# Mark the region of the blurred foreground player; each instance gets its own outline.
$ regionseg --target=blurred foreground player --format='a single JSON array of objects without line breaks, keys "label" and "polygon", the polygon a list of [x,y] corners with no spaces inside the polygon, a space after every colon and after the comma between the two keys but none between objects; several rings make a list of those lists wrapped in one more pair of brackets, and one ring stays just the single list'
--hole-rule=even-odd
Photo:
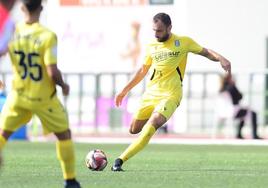
[{"label": "blurred foreground player", "polygon": [[22,10],[25,16],[25,22],[18,24],[15,30],[14,36],[9,44],[8,51],[11,59],[13,72],[13,88],[7,99],[6,103],[3,108],[0,121],[1,132],[0,137],[0,151],[4,147],[9,137],[19,128],[29,122],[34,114],[40,118],[45,134],[54,133],[58,140],[56,144],[57,156],[60,162],[64,179],[64,187],[69,188],[80,188],[80,184],[75,180],[75,160],[74,147],[71,138],[71,132],[69,128],[68,117],[66,112],[59,100],[56,94],[56,84],[62,88],[63,95],[67,96],[69,93],[69,85],[63,81],[61,73],[57,67],[57,39],[56,34],[39,24],[39,19],[42,8],[42,0],[22,0]]}]

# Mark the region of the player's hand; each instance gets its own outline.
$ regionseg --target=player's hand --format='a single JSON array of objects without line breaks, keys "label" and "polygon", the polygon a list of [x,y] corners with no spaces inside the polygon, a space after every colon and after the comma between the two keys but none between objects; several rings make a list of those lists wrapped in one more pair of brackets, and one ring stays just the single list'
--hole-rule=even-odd
[{"label": "player's hand", "polygon": [[221,58],[220,61],[222,68],[231,75],[231,65],[230,61],[225,58]]},{"label": "player's hand", "polygon": [[68,84],[64,83],[62,87],[62,92],[64,96],[68,96],[69,94],[70,88]]},{"label": "player's hand", "polygon": [[115,103],[118,108],[122,103],[124,97],[126,96],[127,92],[121,91],[123,92],[121,92],[115,96]]}]

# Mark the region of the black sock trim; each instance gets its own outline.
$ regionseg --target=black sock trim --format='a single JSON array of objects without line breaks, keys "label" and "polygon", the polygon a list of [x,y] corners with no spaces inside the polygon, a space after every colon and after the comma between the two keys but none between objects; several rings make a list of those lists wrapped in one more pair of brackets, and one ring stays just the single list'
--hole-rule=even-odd
[{"label": "black sock trim", "polygon": [[118,157],[115,161],[115,165],[120,165],[120,167],[123,163],[123,160],[119,158]]}]

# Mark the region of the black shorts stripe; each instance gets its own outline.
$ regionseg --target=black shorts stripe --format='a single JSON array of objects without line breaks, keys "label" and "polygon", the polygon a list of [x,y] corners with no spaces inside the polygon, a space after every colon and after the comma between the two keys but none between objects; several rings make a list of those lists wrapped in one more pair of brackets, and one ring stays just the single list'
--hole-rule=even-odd
[{"label": "black shorts stripe", "polygon": [[150,80],[154,80],[153,79],[155,75],[156,70],[154,69],[153,73],[150,79]]}]

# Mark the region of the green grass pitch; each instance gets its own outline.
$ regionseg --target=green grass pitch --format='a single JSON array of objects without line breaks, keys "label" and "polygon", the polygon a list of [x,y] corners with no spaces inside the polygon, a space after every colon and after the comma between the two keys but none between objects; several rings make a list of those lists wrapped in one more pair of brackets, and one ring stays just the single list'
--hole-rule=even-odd
[{"label": "green grass pitch", "polygon": [[[75,143],[76,155],[77,178],[81,183],[83,188],[181,188],[221,188],[260,188],[268,187],[268,146],[238,146],[216,145],[166,145],[150,144],[141,152],[123,165],[125,172],[111,172],[110,167],[114,159],[125,149],[127,145],[113,144],[81,144]],[[63,187],[63,182],[59,165],[55,152],[55,144],[53,143],[9,142],[4,150],[5,164],[1,171],[0,178],[0,188],[58,188]],[[87,169],[84,164],[84,158],[88,151],[96,148],[102,149],[107,154],[109,161],[108,165],[104,171],[100,172],[94,172]]]}]

